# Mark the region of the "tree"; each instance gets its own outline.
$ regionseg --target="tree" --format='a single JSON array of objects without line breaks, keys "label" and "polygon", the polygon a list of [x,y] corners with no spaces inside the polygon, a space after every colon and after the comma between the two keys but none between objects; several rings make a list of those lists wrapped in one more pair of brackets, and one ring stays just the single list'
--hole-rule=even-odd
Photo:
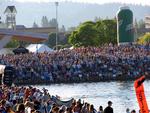
[{"label": "tree", "polygon": [[83,46],[98,46],[102,44],[109,43],[111,43],[116,44],[117,42],[117,21],[114,19],[107,19],[103,20],[100,20],[95,23],[96,22],[89,21],[82,23],[77,29],[72,32],[69,38],[69,43],[76,47]]},{"label": "tree", "polygon": [[[61,44],[61,47],[70,47],[69,43],[68,42],[68,38],[70,35],[71,34],[60,33],[58,36],[58,45],[60,46]],[[51,33],[50,35],[49,33],[49,37],[48,40],[44,43],[51,48],[55,48],[56,44],[56,33]]]},{"label": "tree", "polygon": [[138,21],[138,28],[140,29],[145,28],[145,23],[143,19],[142,19]]},{"label": "tree", "polygon": [[[50,35],[49,33],[49,37],[48,40],[44,43],[51,48],[54,48],[56,45],[56,37],[56,33],[51,33]],[[58,41],[57,39],[58,43],[57,44],[60,45],[62,44],[63,46],[62,41],[63,43],[62,39],[60,42],[60,35],[58,35]]]},{"label": "tree", "polygon": [[17,40],[13,39],[4,47],[9,48],[15,48],[19,46],[21,42]]},{"label": "tree", "polygon": [[57,22],[56,18],[52,18],[49,22],[49,26],[52,27],[56,27],[57,26]]},{"label": "tree", "polygon": [[49,37],[48,40],[44,43],[51,48],[53,48],[56,44],[56,33],[51,33],[50,35],[49,33]]},{"label": "tree", "polygon": [[94,19],[94,22],[96,22],[100,20],[101,20],[101,18],[96,16]]},{"label": "tree", "polygon": [[33,28],[38,28],[38,23],[37,25],[35,21],[33,24]]},{"label": "tree", "polygon": [[73,31],[69,37],[68,40],[68,42],[72,45],[76,47],[77,47],[81,46],[77,44],[80,43],[78,41],[78,31]]},{"label": "tree", "polygon": [[41,26],[44,27],[49,27],[49,25],[48,18],[45,16],[43,16],[41,22]]},{"label": "tree", "polygon": [[150,33],[146,33],[146,34],[139,38],[138,41],[139,44],[150,44]]},{"label": "tree", "polygon": [[100,20],[96,22],[96,28],[99,34],[100,42],[100,44],[111,43],[115,44],[116,42],[117,44],[117,23],[115,19],[111,20],[107,19],[109,20]]},{"label": "tree", "polygon": [[86,22],[82,24],[78,27],[76,31],[72,32],[69,38],[69,43],[75,47],[86,46],[84,47],[89,46],[99,46],[100,39],[99,38],[98,33],[95,27],[95,23],[91,21],[87,21],[89,22]]},{"label": "tree", "polygon": [[105,41],[104,30],[104,22],[103,24],[102,20],[98,20],[100,21],[97,21],[95,26],[97,30],[100,40],[100,45],[105,43],[104,39]]},{"label": "tree", "polygon": [[59,31],[61,32],[65,32],[66,30],[64,25],[63,24]]},{"label": "tree", "polygon": [[135,41],[137,39],[139,35],[137,31],[138,30],[138,26],[137,19],[135,17],[134,24],[134,29],[135,37]]},{"label": "tree", "polygon": [[117,43],[117,24],[116,20],[113,20],[107,19],[102,21],[103,23],[104,32],[103,30],[104,33],[104,40],[105,38],[104,43]]},{"label": "tree", "polygon": [[137,28],[138,28],[138,23],[136,18],[135,17],[134,23],[134,27]]}]

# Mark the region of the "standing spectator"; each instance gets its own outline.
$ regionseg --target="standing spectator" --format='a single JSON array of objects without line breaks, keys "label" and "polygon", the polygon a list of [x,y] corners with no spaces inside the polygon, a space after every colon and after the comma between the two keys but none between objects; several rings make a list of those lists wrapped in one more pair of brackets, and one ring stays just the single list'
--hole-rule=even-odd
[{"label": "standing spectator", "polygon": [[130,109],[128,107],[126,110],[126,113],[130,113]]},{"label": "standing spectator", "polygon": [[18,106],[17,113],[25,113],[25,108],[24,104],[19,104]]},{"label": "standing spectator", "polygon": [[102,105],[101,107],[100,105],[98,113],[104,113]]},{"label": "standing spectator", "polygon": [[[9,104],[11,103],[7,103],[6,106],[6,113],[15,113],[12,109],[11,105]],[[2,111],[2,113],[3,113],[3,112]]]},{"label": "standing spectator", "polygon": [[113,108],[110,106],[112,106],[112,102],[110,101],[108,101],[108,106],[104,109],[104,113],[113,113]]},{"label": "standing spectator", "polygon": [[136,111],[134,110],[132,110],[131,113],[136,113]]},{"label": "standing spectator", "polygon": [[5,113],[6,112],[6,108],[5,107],[6,101],[5,100],[1,100],[0,103],[0,113]]},{"label": "standing spectator", "polygon": [[93,105],[90,105],[89,113],[97,113],[97,112],[94,107]]}]

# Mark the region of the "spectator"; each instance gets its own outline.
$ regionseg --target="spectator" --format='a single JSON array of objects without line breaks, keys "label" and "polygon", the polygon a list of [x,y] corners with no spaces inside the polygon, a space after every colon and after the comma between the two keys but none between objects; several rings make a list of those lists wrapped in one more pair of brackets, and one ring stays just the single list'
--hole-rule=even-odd
[{"label": "spectator", "polygon": [[104,107],[100,106],[98,112],[99,113],[104,113],[103,108]]},{"label": "spectator", "polygon": [[126,113],[130,113],[130,109],[128,107],[126,110]]},{"label": "spectator", "polygon": [[134,110],[132,110],[131,113],[136,113],[136,111]]},{"label": "spectator", "polygon": [[104,109],[104,113],[113,113],[113,108],[110,106],[112,106],[112,102],[110,101],[108,101],[108,106]]}]

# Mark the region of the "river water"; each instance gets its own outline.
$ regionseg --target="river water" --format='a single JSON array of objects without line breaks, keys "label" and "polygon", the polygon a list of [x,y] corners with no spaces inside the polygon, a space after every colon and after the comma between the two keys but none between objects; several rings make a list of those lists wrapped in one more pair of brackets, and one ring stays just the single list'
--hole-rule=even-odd
[{"label": "river water", "polygon": [[[139,110],[133,85],[133,82],[131,81],[127,82],[108,82],[90,83],[71,84],[56,84],[52,85],[34,86],[40,89],[46,88],[52,96],[53,95],[58,95],[64,100],[66,100],[72,98],[79,99],[79,98],[85,101],[93,104],[96,109],[101,105],[105,108],[107,105],[107,103],[110,99],[113,103],[113,105],[112,106],[114,110],[114,113],[124,113],[126,112],[126,108],[135,109],[136,109],[137,112]],[[148,80],[144,82],[145,93],[149,108],[150,106],[150,80]]]}]

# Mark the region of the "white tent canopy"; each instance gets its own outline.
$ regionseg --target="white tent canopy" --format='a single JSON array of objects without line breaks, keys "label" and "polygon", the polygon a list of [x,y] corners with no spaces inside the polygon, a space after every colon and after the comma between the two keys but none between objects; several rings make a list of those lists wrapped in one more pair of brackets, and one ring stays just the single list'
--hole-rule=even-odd
[{"label": "white tent canopy", "polygon": [[0,55],[13,54],[12,50],[14,49],[10,48],[12,49],[7,48],[3,48],[1,49],[0,50]]},{"label": "white tent canopy", "polygon": [[4,73],[5,65],[0,65],[0,74],[3,74]]},{"label": "white tent canopy", "polygon": [[27,47],[25,48],[29,50],[29,52],[38,53],[36,52],[40,53],[47,52],[52,52],[54,50],[52,49],[47,46],[43,44],[31,44]]}]

